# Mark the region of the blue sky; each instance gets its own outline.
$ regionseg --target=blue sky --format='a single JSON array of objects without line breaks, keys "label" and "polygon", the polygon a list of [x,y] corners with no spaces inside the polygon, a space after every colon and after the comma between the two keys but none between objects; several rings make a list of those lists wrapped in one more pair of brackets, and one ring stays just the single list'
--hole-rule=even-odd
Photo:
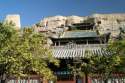
[{"label": "blue sky", "polygon": [[22,26],[31,25],[38,22],[45,17],[49,16],[62,15],[66,16],[75,15],[83,16],[90,15],[94,13],[124,13],[125,11],[125,0],[0,0],[0,20],[3,20],[7,14],[20,14],[21,16],[21,22]]}]

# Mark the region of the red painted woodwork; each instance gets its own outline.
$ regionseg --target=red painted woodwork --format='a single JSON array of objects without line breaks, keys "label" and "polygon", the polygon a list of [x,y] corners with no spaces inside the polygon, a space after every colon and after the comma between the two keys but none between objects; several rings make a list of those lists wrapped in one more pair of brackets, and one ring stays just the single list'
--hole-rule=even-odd
[{"label": "red painted woodwork", "polygon": [[55,83],[76,83],[74,79],[73,81],[58,81]]},{"label": "red painted woodwork", "polygon": [[91,80],[90,76],[89,78],[88,76],[88,83],[92,83]]}]

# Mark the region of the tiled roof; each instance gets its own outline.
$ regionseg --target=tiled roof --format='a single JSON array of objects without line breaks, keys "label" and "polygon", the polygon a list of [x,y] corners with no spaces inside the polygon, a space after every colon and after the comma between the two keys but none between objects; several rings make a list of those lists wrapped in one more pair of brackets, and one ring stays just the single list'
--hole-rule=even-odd
[{"label": "tiled roof", "polygon": [[94,31],[66,31],[68,32],[64,32],[64,34],[60,37],[63,38],[75,38],[78,37],[76,38],[83,37],[98,37],[97,33]]},{"label": "tiled roof", "polygon": [[63,46],[61,47],[53,47],[52,52],[54,57],[57,58],[63,59],[74,58],[82,58],[86,57],[86,55],[85,51],[89,50],[87,51],[89,51],[88,54],[90,52],[95,55],[95,54],[98,55],[104,55],[105,53],[104,49],[102,50],[103,49],[99,46],[95,47],[97,46],[93,47],[91,47],[87,46],[89,47],[85,46],[73,47],[74,46],[70,47]]}]

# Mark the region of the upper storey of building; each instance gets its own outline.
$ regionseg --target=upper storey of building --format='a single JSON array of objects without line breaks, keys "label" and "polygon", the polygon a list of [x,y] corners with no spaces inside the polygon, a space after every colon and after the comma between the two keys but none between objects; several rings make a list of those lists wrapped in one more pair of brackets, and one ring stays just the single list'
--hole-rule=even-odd
[{"label": "upper storey of building", "polygon": [[95,24],[93,23],[75,23],[70,26],[68,26],[69,28],[69,30],[97,30],[95,28]]},{"label": "upper storey of building", "polygon": [[68,30],[61,34],[60,37],[56,38],[54,38],[52,37],[51,39],[53,43],[53,45],[57,45],[55,46],[62,45],[66,45],[67,43],[72,42],[76,44],[104,44],[108,42],[109,36],[110,34],[99,35],[99,33],[97,29],[96,28],[93,23],[75,23],[77,24],[72,24],[72,25],[68,27]]}]

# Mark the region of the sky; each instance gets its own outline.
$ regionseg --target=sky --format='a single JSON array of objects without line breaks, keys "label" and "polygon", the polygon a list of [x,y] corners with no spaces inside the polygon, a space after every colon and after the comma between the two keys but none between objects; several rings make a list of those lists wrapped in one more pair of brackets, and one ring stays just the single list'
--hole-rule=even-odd
[{"label": "sky", "polygon": [[125,13],[125,0],[0,0],[0,21],[3,21],[6,15],[11,14],[19,14],[21,17],[21,25],[24,26],[30,26],[34,24],[39,22],[39,21],[45,17],[59,15],[68,16],[72,15],[85,16],[91,15],[95,13]]}]

